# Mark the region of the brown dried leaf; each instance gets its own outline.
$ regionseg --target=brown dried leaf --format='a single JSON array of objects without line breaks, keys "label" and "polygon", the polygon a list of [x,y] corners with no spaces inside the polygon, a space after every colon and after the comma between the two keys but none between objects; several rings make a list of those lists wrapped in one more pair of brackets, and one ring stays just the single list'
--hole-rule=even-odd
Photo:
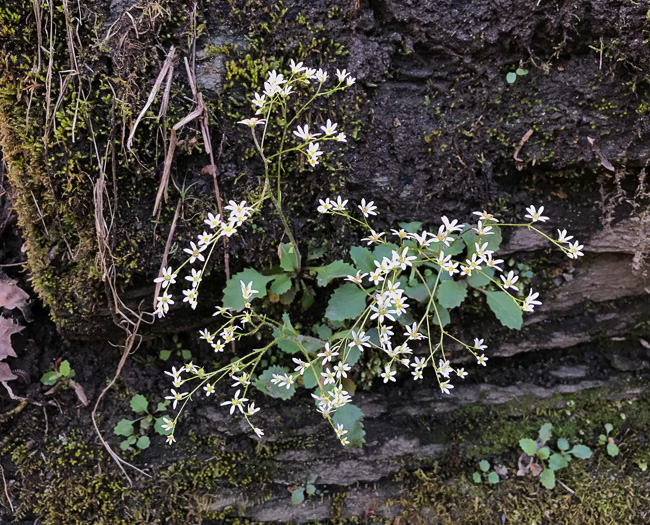
[{"label": "brown dried leaf", "polygon": [[29,295],[23,290],[17,286],[15,282],[8,279],[0,279],[0,307],[3,307],[9,310],[16,308],[20,309],[24,317],[27,321],[31,321],[28,303],[29,299]]},{"label": "brown dried leaf", "polygon": [[17,378],[17,376],[13,374],[8,364],[6,363],[0,362],[0,381],[6,381],[13,380]]},{"label": "brown dried leaf", "polygon": [[0,360],[1,360],[7,357],[17,357],[17,356],[11,345],[11,335],[22,330],[24,327],[12,321],[12,320],[0,317]]},{"label": "brown dried leaf", "polygon": [[88,406],[89,403],[87,397],[83,388],[80,384],[72,380],[69,380],[70,385],[72,386],[79,400],[83,405],[84,406]]}]

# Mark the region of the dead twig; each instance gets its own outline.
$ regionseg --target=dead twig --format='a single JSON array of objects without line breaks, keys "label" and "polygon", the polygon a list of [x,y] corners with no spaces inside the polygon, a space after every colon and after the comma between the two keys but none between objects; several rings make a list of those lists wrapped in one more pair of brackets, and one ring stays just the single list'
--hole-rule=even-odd
[{"label": "dead twig", "polygon": [[514,160],[518,162],[523,162],[523,160],[517,157],[520,151],[524,145],[532,135],[533,133],[533,129],[529,129],[523,136],[520,140],[516,149],[513,155]]},{"label": "dead twig", "polygon": [[130,152],[132,148],[133,139],[139,123],[142,119],[153,102],[160,87],[163,81],[170,70],[175,53],[175,47],[172,46],[162,67],[146,102],[143,108],[137,118],[132,128],[129,136],[127,140],[127,148]]},{"label": "dead twig", "polygon": [[12,512],[14,512],[13,501],[10,497],[9,494],[3,468],[1,464],[0,466],[0,473],[2,476],[3,483],[5,496]]}]

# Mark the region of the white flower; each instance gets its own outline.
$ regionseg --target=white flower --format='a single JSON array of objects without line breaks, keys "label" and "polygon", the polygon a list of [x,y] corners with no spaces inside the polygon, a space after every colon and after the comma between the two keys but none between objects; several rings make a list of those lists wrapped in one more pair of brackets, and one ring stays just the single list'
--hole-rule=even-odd
[{"label": "white flower", "polygon": [[198,293],[195,287],[191,289],[183,290],[183,294],[185,295],[183,302],[187,302],[191,305],[192,309],[196,308]]},{"label": "white flower", "polygon": [[182,399],[189,394],[187,392],[179,393],[178,393],[173,389],[171,389],[171,396],[166,396],[165,399],[168,399],[173,400],[173,409],[175,409],[177,405],[178,401],[182,400]]},{"label": "white flower", "polygon": [[411,373],[413,376],[414,380],[419,380],[423,379],[423,372],[421,368],[416,368],[416,369],[411,372]]},{"label": "white flower", "polygon": [[336,71],[336,75],[339,81],[339,82],[343,82],[349,75],[349,74],[346,70],[346,69],[341,70],[337,69]]},{"label": "white flower", "polygon": [[296,358],[292,358],[292,359],[298,366],[293,370],[300,373],[300,375],[303,375],[305,371],[310,365],[310,363],[302,361],[301,359]]},{"label": "white flower", "polygon": [[327,80],[328,76],[327,72],[326,72],[320,68],[319,68],[317,72],[316,70],[315,77],[319,82],[319,83],[323,83]]},{"label": "white flower", "polygon": [[206,393],[206,397],[209,397],[211,394],[215,392],[215,389],[213,385],[211,384],[206,384],[208,385],[204,386],[204,389]]},{"label": "white flower", "polygon": [[494,260],[491,253],[490,253],[483,259],[486,266],[490,268],[493,268],[499,271],[503,271],[502,270],[499,266],[496,265],[501,264],[505,261],[498,259]]},{"label": "white flower", "polygon": [[338,211],[345,211],[345,208],[347,204],[348,200],[344,200],[339,196],[338,196],[335,204],[334,202],[334,208]]},{"label": "white flower", "polygon": [[162,295],[157,298],[158,303],[157,308],[163,311],[163,313],[167,313],[170,305],[174,304],[171,294],[170,296],[165,290]]},{"label": "white flower", "polygon": [[297,65],[293,59],[291,59],[289,63],[289,66],[292,72],[298,74],[306,70],[307,68],[303,66],[303,62],[298,62]]},{"label": "white flower", "polygon": [[451,372],[453,372],[453,368],[450,366],[450,362],[448,360],[444,361],[440,359],[439,364],[437,370],[438,373],[446,378],[448,378]]},{"label": "white flower", "polygon": [[173,421],[168,418],[164,416],[162,417],[164,424],[161,424],[161,428],[166,431],[170,431],[174,428],[174,424]]},{"label": "white flower", "polygon": [[347,142],[346,135],[345,133],[340,133],[336,136],[336,140],[340,142]]},{"label": "white flower", "polygon": [[205,231],[200,235],[198,237],[198,245],[201,246],[207,246],[210,242],[213,239],[214,235],[210,233],[206,233]]},{"label": "white flower", "polygon": [[411,366],[416,368],[417,369],[421,369],[425,368],[426,364],[426,360],[425,358],[421,358],[416,356],[414,359],[414,363],[411,364]]},{"label": "white flower", "polygon": [[252,128],[257,125],[263,125],[266,123],[266,119],[259,119],[255,117],[252,117],[238,122],[239,124],[243,124],[248,126]]},{"label": "white flower", "polygon": [[342,424],[337,424],[335,431],[336,434],[338,438],[342,438],[344,435],[348,433],[348,431],[344,429]]},{"label": "white flower", "polygon": [[480,211],[476,211],[472,213],[480,217],[482,221],[487,221],[489,220],[495,222],[500,222],[492,215],[485,211],[479,212]]},{"label": "white flower", "polygon": [[212,342],[211,345],[215,352],[219,353],[224,351],[224,347],[223,343],[219,340]]},{"label": "white flower", "polygon": [[324,365],[334,357],[339,356],[338,347],[330,348],[329,343],[326,343],[323,352],[317,354],[317,357],[323,357],[322,364]]},{"label": "white flower", "polygon": [[259,108],[261,108],[264,106],[266,99],[265,95],[261,95],[261,97],[257,91],[254,95],[254,100],[252,101],[253,105]]},{"label": "white flower", "polygon": [[227,225],[223,226],[223,228],[221,232],[221,235],[225,235],[227,237],[231,237],[234,233],[238,232],[234,222],[229,222]]},{"label": "white flower", "polygon": [[191,275],[186,276],[185,279],[186,280],[191,282],[194,289],[198,286],[202,279],[201,274],[202,276],[202,272],[201,270],[191,269]]},{"label": "white flower", "polygon": [[506,289],[511,288],[518,291],[519,289],[515,284],[520,276],[515,276],[513,271],[512,270],[508,273],[507,277],[503,275],[499,276],[503,282],[503,288]]},{"label": "white flower", "polygon": [[477,362],[479,365],[486,366],[486,361],[489,359],[483,354],[480,356],[476,356]]},{"label": "white flower", "polygon": [[231,405],[230,414],[232,415],[236,408],[240,410],[240,412],[244,413],[243,406],[244,401],[245,402],[249,400],[246,398],[239,398],[241,390],[237,390],[234,397],[229,401],[221,403],[221,406]]},{"label": "white flower", "polygon": [[320,205],[316,210],[320,213],[326,213],[332,210],[333,208],[333,204],[330,200],[329,198],[326,198],[324,202],[322,199],[319,199]]},{"label": "white flower", "polygon": [[522,306],[522,310],[528,312],[533,312],[535,306],[543,304],[541,302],[536,300],[540,293],[535,292],[531,289]]},{"label": "white flower", "polygon": [[171,445],[173,443],[176,441],[173,435],[171,434],[167,436],[166,437],[167,444]]},{"label": "white flower", "polygon": [[526,209],[527,213],[525,216],[526,218],[530,218],[532,222],[538,222],[536,221],[545,222],[550,218],[542,215],[544,210],[544,206],[542,206],[537,209],[532,205]]},{"label": "white flower", "polygon": [[246,415],[253,415],[259,411],[260,411],[260,407],[256,408],[254,402],[250,403],[246,412]]},{"label": "white flower", "polygon": [[584,245],[580,245],[578,240],[573,243],[569,243],[568,254],[569,257],[573,259],[577,259],[577,258],[582,256],[585,254],[581,251],[584,247]]},{"label": "white flower", "polygon": [[327,136],[332,135],[336,132],[337,124],[338,123],[332,123],[330,119],[328,119],[325,126],[320,126],[320,128]]},{"label": "white flower", "polygon": [[365,349],[362,347],[368,347],[372,346],[368,342],[370,339],[370,337],[365,335],[364,330],[358,333],[353,330],[351,333],[352,341],[347,345],[350,347],[357,347],[361,352]]},{"label": "white flower", "polygon": [[370,245],[374,243],[378,243],[380,242],[380,238],[384,235],[384,232],[380,232],[378,233],[371,229],[370,232],[371,232],[369,236],[360,240],[365,241],[366,241],[368,245]]},{"label": "white flower", "polygon": [[346,81],[348,87],[354,84],[356,79],[350,76],[349,75]]},{"label": "white flower", "polygon": [[480,220],[479,219],[477,228],[473,228],[473,230],[477,232],[479,236],[491,235],[495,233],[490,230],[492,230],[492,226],[484,226],[482,220]]},{"label": "white flower", "polygon": [[368,275],[367,273],[362,274],[360,273],[362,272],[358,271],[355,276],[350,275],[346,276],[346,278],[345,279],[359,285],[362,285],[362,279]]},{"label": "white flower", "polygon": [[385,365],[385,370],[381,375],[382,379],[383,377],[383,382],[386,383],[389,381],[396,382],[396,380],[394,376],[396,375],[396,371],[391,370],[389,365]]},{"label": "white flower", "polygon": [[464,378],[469,374],[463,370],[465,369],[463,368],[459,368],[461,369],[456,369],[456,373],[460,378]]},{"label": "white flower", "polygon": [[442,392],[446,394],[450,394],[450,390],[454,388],[454,386],[452,385],[447,381],[440,383],[440,388]]},{"label": "white flower", "polygon": [[321,376],[324,377],[324,383],[325,385],[330,384],[334,384],[336,380],[334,373],[330,370],[327,370],[323,372],[322,371]]},{"label": "white flower", "polygon": [[458,220],[454,219],[454,220],[450,222],[448,218],[446,216],[442,216],[441,219],[445,227],[446,232],[448,233],[452,233],[455,231],[459,231],[459,232],[463,230],[463,226],[462,224],[458,224]]},{"label": "white flower", "polygon": [[189,261],[192,265],[197,259],[200,261],[205,261],[204,257],[201,253],[208,247],[205,245],[200,245],[198,248],[194,242],[190,242],[191,248],[185,248],[183,251],[186,253],[190,254],[190,259]]},{"label": "white flower", "polygon": [[259,428],[253,428],[254,431],[257,436],[261,438],[264,434],[263,430]]},{"label": "white flower", "polygon": [[242,281],[240,281],[240,284],[242,292],[242,297],[246,300],[250,299],[255,293],[258,293],[258,290],[252,290],[252,286],[253,284],[251,280],[247,285]]},{"label": "white flower", "polygon": [[567,235],[567,231],[566,229],[562,230],[557,229],[558,235],[557,243],[558,242],[565,243],[569,243],[570,240],[573,239],[573,236],[569,236]]},{"label": "white flower", "polygon": [[334,370],[336,373],[336,377],[339,378],[344,377],[342,378],[347,378],[347,373],[351,368],[351,366],[346,363],[341,362],[340,360],[338,364],[334,366]]},{"label": "white flower", "polygon": [[170,285],[175,283],[176,275],[173,271],[172,267],[162,268],[162,275],[154,279],[154,283],[162,283],[162,288],[166,288]]},{"label": "white flower", "polygon": [[320,133],[313,133],[313,134],[309,132],[309,126],[305,125],[304,127],[298,126],[296,131],[292,133],[304,141],[308,141],[316,137],[320,136]]},{"label": "white flower", "polygon": [[474,340],[474,344],[473,348],[479,350],[483,350],[487,349],[487,345],[484,344],[484,339],[480,339],[476,338]]}]

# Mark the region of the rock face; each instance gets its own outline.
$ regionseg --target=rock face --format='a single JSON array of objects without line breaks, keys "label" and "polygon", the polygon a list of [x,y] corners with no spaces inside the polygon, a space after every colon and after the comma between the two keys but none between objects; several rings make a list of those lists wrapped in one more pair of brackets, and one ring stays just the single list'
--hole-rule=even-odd
[{"label": "rock face", "polygon": [[[598,337],[620,334],[645,320],[648,285],[644,260],[649,248],[646,176],[650,139],[647,71],[650,59],[644,39],[649,23],[642,5],[601,0],[523,6],[516,2],[439,3],[372,1],[341,6],[304,1],[285,8],[215,2],[197,7],[127,2],[103,2],[92,8],[109,14],[99,34],[82,24],[75,29],[56,12],[51,22],[76,41],[72,55],[56,41],[43,43],[43,22],[50,13],[35,13],[23,0],[12,0],[6,10],[23,21],[20,36],[6,14],[2,54],[17,58],[3,70],[2,140],[20,220],[27,241],[35,286],[68,337],[90,338],[112,334],[117,293],[131,309],[152,296],[151,277],[157,273],[179,194],[188,199],[172,241],[191,235],[202,225],[191,217],[214,205],[195,201],[212,192],[204,138],[197,124],[181,130],[163,215],[151,216],[172,125],[195,109],[184,62],[197,73],[196,83],[210,107],[209,135],[217,158],[217,178],[225,199],[249,195],[258,185],[259,165],[242,159],[247,143],[232,123],[248,111],[241,98],[260,88],[265,67],[282,67],[292,56],[314,65],[348,69],[357,79],[353,94],[328,110],[355,137],[329,190],[321,182],[333,178],[324,169],[298,170],[300,177],[287,177],[284,192],[298,242],[321,241],[329,235],[312,219],[314,206],[333,189],[353,200],[373,199],[382,212],[379,226],[392,227],[399,221],[420,220],[434,228],[443,214],[469,220],[471,210],[489,208],[503,218],[523,217],[525,206],[542,203],[553,220],[545,231],[567,227],[585,246],[585,262],[575,266],[548,254],[539,238],[520,230],[511,237],[505,250],[524,257],[536,276],[536,284],[547,289],[541,315],[529,322],[530,331],[543,322],[544,348],[562,347]],[[234,241],[230,246],[232,267],[269,263],[279,226],[269,217],[265,234]],[[161,97],[169,85],[169,101],[164,112],[157,97],[151,108],[160,118],[143,120],[130,150],[124,144],[149,96],[171,46],[176,47],[170,75],[158,83]],[[106,246],[100,250],[95,216],[104,215]],[[54,47],[50,69],[35,42]],[[530,347],[519,343],[499,349],[505,356]],[[344,254],[348,241],[336,240],[330,251]],[[98,211],[96,193],[100,177],[105,196]],[[103,285],[112,266],[114,293]],[[175,326],[156,324],[152,332],[174,330]],[[57,80],[51,69],[72,73]],[[29,99],[21,96],[26,85],[33,85]],[[82,9],[77,17],[84,22],[89,13]],[[180,313],[183,325],[194,322]]]}]

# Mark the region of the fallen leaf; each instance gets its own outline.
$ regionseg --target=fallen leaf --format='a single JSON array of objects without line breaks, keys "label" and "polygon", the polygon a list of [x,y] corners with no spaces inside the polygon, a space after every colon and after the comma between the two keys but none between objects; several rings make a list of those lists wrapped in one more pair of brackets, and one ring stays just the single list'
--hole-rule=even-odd
[{"label": "fallen leaf", "polygon": [[29,296],[25,291],[18,287],[15,282],[6,278],[4,278],[0,280],[0,307],[3,307],[9,310],[16,308],[20,309],[26,321],[32,321],[28,304]]},{"label": "fallen leaf", "polygon": [[11,344],[11,335],[22,330],[24,327],[12,321],[12,320],[0,317],[0,360],[1,360],[7,357],[17,357],[17,356]]},{"label": "fallen leaf", "polygon": [[89,403],[87,397],[83,388],[80,384],[72,380],[69,380],[70,385],[74,390],[79,400],[83,405],[84,406],[88,406]]},{"label": "fallen leaf", "polygon": [[7,363],[0,362],[0,381],[7,381],[17,379],[17,376],[12,373],[11,369]]}]

